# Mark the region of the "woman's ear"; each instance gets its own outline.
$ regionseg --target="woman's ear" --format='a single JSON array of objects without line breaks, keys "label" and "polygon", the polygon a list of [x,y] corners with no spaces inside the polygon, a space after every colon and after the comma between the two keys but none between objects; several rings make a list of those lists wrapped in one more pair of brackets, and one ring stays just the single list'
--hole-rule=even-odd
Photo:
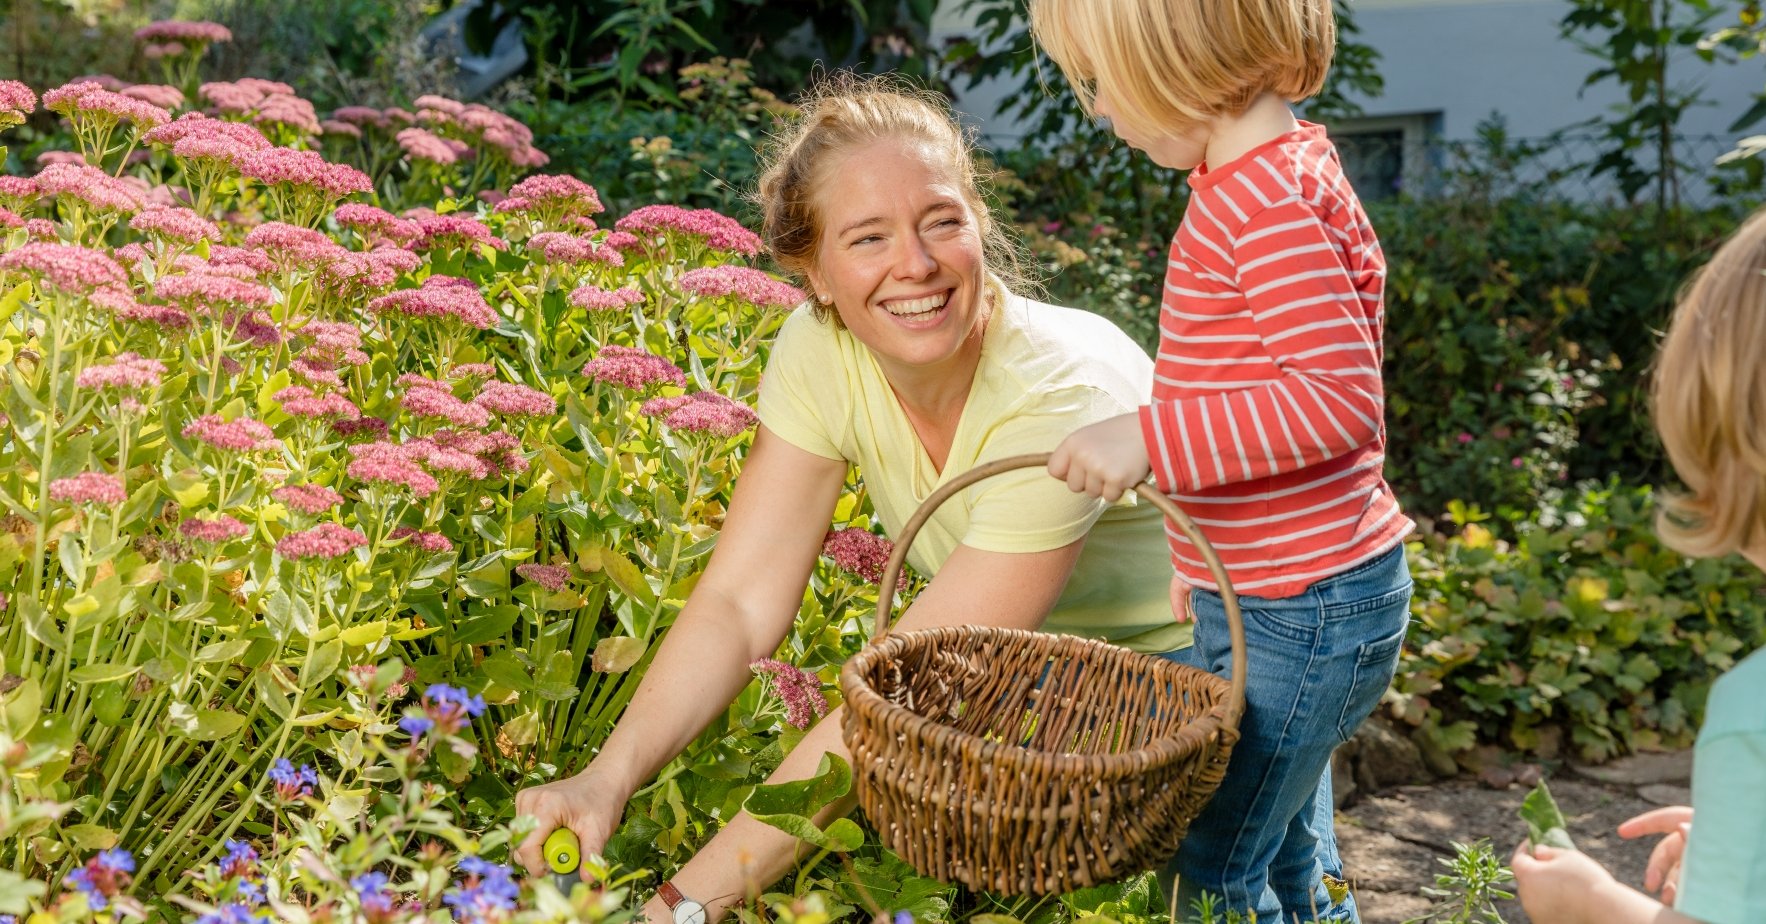
[{"label": "woman's ear", "polygon": [[811,295],[818,304],[826,305],[832,303],[832,298],[820,272],[812,267],[806,271],[806,276],[811,285]]}]

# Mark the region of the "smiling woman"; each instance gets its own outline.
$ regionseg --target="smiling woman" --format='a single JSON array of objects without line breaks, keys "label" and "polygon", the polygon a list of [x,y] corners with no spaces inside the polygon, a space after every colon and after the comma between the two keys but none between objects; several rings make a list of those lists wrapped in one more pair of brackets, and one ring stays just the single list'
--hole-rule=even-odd
[{"label": "smiling woman", "polygon": [[[1012,249],[988,211],[968,142],[940,99],[882,81],[840,77],[817,89],[802,106],[803,117],[769,149],[758,192],[767,242],[779,264],[809,284],[814,298],[784,322],[766,369],[758,404],[761,426],[735,490],[716,550],[620,723],[582,775],[518,793],[517,808],[540,822],[517,856],[535,873],[544,868],[538,847],[552,828],[569,827],[590,853],[600,851],[631,794],[692,741],[751,681],[750,663],[773,656],[792,625],[850,465],[857,465],[881,524],[895,536],[927,495],[962,472],[993,459],[1048,450],[1073,429],[1136,409],[1151,388],[1152,362],[1124,333],[1096,315],[1034,302],[1012,292]],[[992,625],[1063,632],[1108,640],[1142,652],[1166,652],[1188,644],[1189,630],[1174,620],[1168,594],[1172,573],[1160,515],[1150,507],[1111,505],[1073,492],[1038,469],[989,479],[939,508],[912,545],[910,562],[931,580],[898,623],[903,630],[948,625]],[[744,814],[733,820],[645,906],[650,921],[686,924],[704,913],[715,921],[735,902],[783,874],[796,854],[797,840]],[[826,751],[845,756],[836,708],[780,764],[772,783],[810,777]],[[831,805],[818,825],[852,805]]]}]

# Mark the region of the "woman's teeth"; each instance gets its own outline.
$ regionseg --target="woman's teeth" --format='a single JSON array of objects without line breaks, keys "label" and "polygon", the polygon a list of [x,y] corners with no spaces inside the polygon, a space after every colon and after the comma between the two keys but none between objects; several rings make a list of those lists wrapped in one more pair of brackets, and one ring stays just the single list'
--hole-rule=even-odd
[{"label": "woman's teeth", "polygon": [[946,303],[949,292],[908,301],[897,301],[885,303],[886,311],[898,317],[911,318],[926,315],[941,309]]}]

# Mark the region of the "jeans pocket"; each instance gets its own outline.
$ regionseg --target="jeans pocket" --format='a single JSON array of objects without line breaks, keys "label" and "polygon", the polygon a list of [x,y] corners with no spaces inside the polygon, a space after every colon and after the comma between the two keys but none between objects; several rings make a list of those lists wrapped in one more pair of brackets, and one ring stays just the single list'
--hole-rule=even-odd
[{"label": "jeans pocket", "polygon": [[1347,742],[1362,722],[1372,713],[1394,676],[1400,651],[1407,635],[1407,626],[1386,638],[1361,644],[1357,651],[1352,677],[1337,728],[1340,741]]}]

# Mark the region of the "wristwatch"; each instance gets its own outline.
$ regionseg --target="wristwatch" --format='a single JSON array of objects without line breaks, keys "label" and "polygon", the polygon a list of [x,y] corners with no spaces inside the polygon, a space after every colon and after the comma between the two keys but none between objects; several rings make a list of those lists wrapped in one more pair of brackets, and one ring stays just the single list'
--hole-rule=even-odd
[{"label": "wristwatch", "polygon": [[706,910],[702,904],[686,897],[674,885],[671,881],[664,881],[658,888],[657,895],[671,911],[675,924],[706,924],[707,919]]}]

